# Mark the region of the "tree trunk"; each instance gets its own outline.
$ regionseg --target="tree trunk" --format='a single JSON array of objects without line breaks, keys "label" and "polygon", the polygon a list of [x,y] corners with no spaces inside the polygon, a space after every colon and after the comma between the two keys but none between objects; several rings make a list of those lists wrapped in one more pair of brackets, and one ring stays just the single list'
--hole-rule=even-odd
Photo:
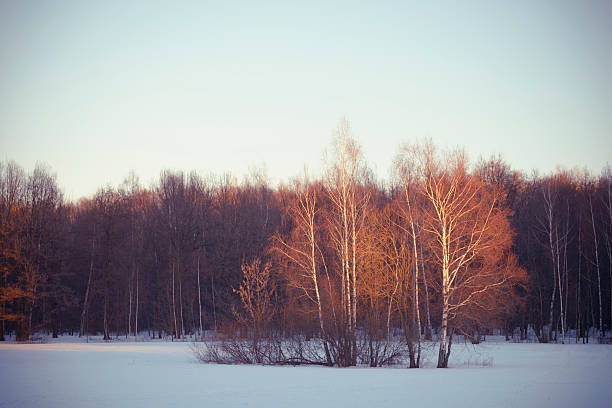
[{"label": "tree trunk", "polygon": [[197,264],[197,279],[198,295],[198,299],[199,321],[199,331],[200,339],[204,338],[204,333],[202,319],[202,310],[201,295],[200,274],[200,253],[198,253]]},{"label": "tree trunk", "polygon": [[551,255],[553,286],[553,293],[551,297],[550,308],[548,341],[552,341],[553,336],[554,318],[554,303],[557,287],[557,282],[556,275],[557,269],[555,251],[555,247],[553,243],[553,206],[550,188],[543,192],[546,207],[548,227],[548,236],[549,242],[548,242]]},{"label": "tree trunk", "polygon": [[581,232],[581,219],[579,216],[578,221],[578,271],[576,291],[576,345],[578,342],[579,338],[581,335],[581,312],[580,308],[581,288],[581,263],[582,255]]},{"label": "tree trunk", "polygon": [[591,217],[593,232],[594,236],[595,258],[595,262],[597,274],[598,294],[599,316],[599,325],[600,339],[604,338],[603,322],[602,309],[601,284],[600,267],[598,253],[598,242],[593,210],[592,201],[591,196],[589,196],[589,201]]},{"label": "tree trunk", "polygon": [[411,226],[413,242],[413,249],[415,261],[414,272],[414,299],[413,312],[415,323],[417,344],[417,348],[416,367],[418,368],[420,364],[421,350],[421,322],[419,304],[419,291],[418,280],[419,264],[418,259],[416,234],[414,226],[414,222],[412,220],[412,214],[411,216]]},{"label": "tree trunk", "polygon": [[179,339],[180,335],[177,324],[176,307],[175,286],[175,266],[173,261],[172,263],[172,313],[173,317],[174,333],[175,338]]},{"label": "tree trunk", "polygon": [[356,268],[356,231],[355,227],[356,221],[356,204],[353,190],[352,195],[351,209],[352,217],[351,223],[352,227],[352,269],[351,273],[352,285],[352,323],[351,325],[353,330],[352,337],[353,345],[352,343],[353,355],[352,362],[355,366],[357,362],[356,328],[357,330],[357,293],[356,289],[357,285],[356,277],[357,273]]},{"label": "tree trunk", "polygon": [[213,320],[215,335],[217,331],[217,318],[216,313],[215,292],[214,271],[214,270],[210,272],[211,278],[211,294],[213,310]]},{"label": "tree trunk", "polygon": [[132,331],[132,325],[131,327],[132,319],[132,315],[133,293],[133,288],[132,288],[134,277],[134,271],[133,269],[132,274],[132,275],[130,279],[128,291],[129,301],[128,300],[129,305],[128,310],[128,327],[126,331],[126,339],[128,338]]},{"label": "tree trunk", "polygon": [[550,261],[552,265],[553,289],[553,293],[550,299],[550,314],[548,330],[548,341],[552,341],[553,337],[555,296],[557,295],[557,262],[554,262],[558,259],[555,254],[555,246],[553,242],[553,199],[550,190],[550,185],[547,189],[543,191],[546,214],[546,220],[548,223],[548,246],[550,250]]},{"label": "tree trunk", "polygon": [[321,336],[323,343],[326,360],[328,366],[332,366],[333,364],[327,341],[327,337],[324,326],[320,293],[318,285],[317,272],[316,267],[315,242],[314,219],[314,214],[313,212],[309,219],[309,227],[311,254],[310,254],[312,270],[311,269],[311,274],[315,291],[317,307]]},{"label": "tree trunk", "polygon": [[[551,297],[550,308],[549,324],[548,331],[548,335],[546,341],[546,342],[551,341],[552,341],[553,337],[554,319],[554,302],[556,295],[556,289],[557,287],[555,281],[553,281],[554,285],[553,289],[553,293]],[[553,278],[554,280],[554,275]]]},{"label": "tree trunk", "polygon": [[427,327],[425,335],[425,340],[432,340],[432,328],[430,314],[429,297],[429,293],[427,281],[426,272],[424,266],[422,247],[423,246],[419,243],[421,273],[423,277],[423,283],[425,288],[426,306],[426,311]]},{"label": "tree trunk", "polygon": [[565,230],[563,251],[564,251],[563,259],[564,259],[563,267],[564,297],[564,315],[563,319],[564,335],[565,339],[565,334],[568,329],[567,321],[568,317],[568,309],[569,287],[569,278],[567,250],[568,245],[569,233],[569,205],[568,203],[567,210],[566,226]]},{"label": "tree trunk", "polygon": [[136,288],[135,309],[135,318],[134,335],[136,339],[138,335],[138,328],[139,306],[139,269],[137,266],[136,271]]},{"label": "tree trunk", "polygon": [[607,206],[609,218],[609,235],[607,238],[607,248],[609,264],[610,290],[610,324],[609,326],[612,337],[612,179],[610,179],[610,175],[608,175],[607,186],[608,199]]},{"label": "tree trunk", "polygon": [[105,283],[104,305],[103,318],[104,332],[104,336],[103,340],[107,341],[110,340],[109,325],[109,320],[108,316],[109,312],[109,299],[108,286],[108,282]]},{"label": "tree trunk", "polygon": [[610,323],[609,327],[612,337],[612,242],[610,242],[611,237],[609,237],[607,241],[607,248],[609,264],[610,292]]},{"label": "tree trunk", "polygon": [[[85,295],[81,315],[80,328],[79,333],[79,337],[82,337],[84,334],[86,315],[87,316],[89,296],[92,279],[94,262],[95,238],[92,238],[92,250],[90,258],[90,264],[89,273]],[[94,227],[94,235],[95,233],[95,225]]]},{"label": "tree trunk", "polygon": [[565,342],[564,313],[563,302],[563,289],[560,266],[560,253],[559,242],[560,240],[558,236],[558,230],[559,229],[555,228],[556,240],[556,263],[558,288],[560,308],[560,316],[561,332],[562,344],[566,343]]},{"label": "tree trunk", "polygon": [[183,303],[182,296],[182,280],[179,276],[179,300],[180,320],[180,331],[182,336],[184,337],[186,333],[186,331],[184,325]]},{"label": "tree trunk", "polygon": [[442,322],[440,344],[437,367],[440,368],[447,368],[447,361],[446,356],[447,352],[446,348],[447,342],[448,318],[448,303],[446,299],[443,303]]},{"label": "tree trunk", "polygon": [[442,296],[443,300],[442,315],[442,322],[440,344],[437,368],[446,368],[448,363],[446,346],[447,346],[448,317],[449,299],[449,272],[445,266],[442,271]]}]

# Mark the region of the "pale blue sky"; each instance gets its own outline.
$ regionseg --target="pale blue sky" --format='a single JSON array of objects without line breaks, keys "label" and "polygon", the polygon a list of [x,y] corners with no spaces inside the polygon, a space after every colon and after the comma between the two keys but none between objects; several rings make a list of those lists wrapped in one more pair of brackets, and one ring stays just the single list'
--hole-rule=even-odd
[{"label": "pale blue sky", "polygon": [[273,183],[299,174],[306,163],[314,173],[322,168],[322,156],[341,117],[347,116],[370,164],[384,178],[400,143],[429,136],[440,146],[463,145],[473,158],[500,152],[516,169],[549,172],[557,166],[586,166],[597,173],[612,157],[612,1],[414,2],[249,2],[55,1],[27,2],[0,0],[0,159],[13,159],[29,170],[38,160],[50,164],[69,199],[92,194],[103,184],[118,185],[132,168],[146,185],[165,168],[221,173],[229,170],[240,178],[250,167],[265,164]]}]

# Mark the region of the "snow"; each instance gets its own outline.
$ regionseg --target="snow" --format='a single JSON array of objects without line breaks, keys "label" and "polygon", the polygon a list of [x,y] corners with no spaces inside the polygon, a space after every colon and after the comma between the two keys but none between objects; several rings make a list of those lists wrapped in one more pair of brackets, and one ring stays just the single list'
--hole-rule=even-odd
[{"label": "snow", "polygon": [[419,369],[391,368],[357,368],[234,366],[197,363],[191,352],[189,343],[145,342],[77,343],[69,338],[46,344],[0,344],[0,407],[147,407],[324,407],[328,406],[375,407],[528,407],[610,407],[612,403],[612,345],[531,344],[488,342],[478,345],[456,344],[451,355],[451,369],[433,369],[435,347],[427,349],[426,368]]}]

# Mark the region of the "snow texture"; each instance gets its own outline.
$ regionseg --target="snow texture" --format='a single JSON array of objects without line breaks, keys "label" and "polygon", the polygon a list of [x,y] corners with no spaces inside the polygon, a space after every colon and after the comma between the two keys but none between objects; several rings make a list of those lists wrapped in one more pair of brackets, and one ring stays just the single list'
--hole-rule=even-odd
[{"label": "snow texture", "polygon": [[362,367],[345,369],[307,366],[283,367],[201,364],[196,361],[187,343],[147,342],[76,343],[68,340],[55,343],[41,344],[0,344],[0,407],[114,407],[146,408],[167,407],[403,407],[572,407],[612,407],[612,345],[524,344],[487,341],[477,346],[458,344],[454,346],[449,369],[433,369],[435,347],[429,347],[425,368],[419,369]]}]

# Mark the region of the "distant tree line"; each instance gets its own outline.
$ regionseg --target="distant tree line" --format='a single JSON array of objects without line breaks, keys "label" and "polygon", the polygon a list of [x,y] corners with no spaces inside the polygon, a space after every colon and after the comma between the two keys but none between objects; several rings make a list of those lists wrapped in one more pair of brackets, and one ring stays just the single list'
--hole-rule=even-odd
[{"label": "distant tree line", "polygon": [[401,336],[414,368],[420,365],[422,340],[439,340],[438,367],[447,366],[454,334],[460,334],[477,343],[490,329],[503,329],[508,336],[526,337],[530,328],[541,342],[568,341],[566,335],[571,329],[574,341],[588,341],[594,330],[601,339],[612,324],[612,172],[609,166],[599,175],[563,170],[544,176],[513,171],[499,156],[471,163],[462,150],[441,151],[427,141],[401,147],[393,163],[393,177],[385,183],[374,178],[346,122],[341,124],[326,157],[327,172],[316,180],[304,175],[273,189],[262,172],[254,171],[240,183],[230,175],[204,177],[195,173],[164,170],[154,186],[144,188],[133,173],[117,188],[103,187],[92,197],[66,202],[51,171],[40,164],[29,174],[14,162],[0,162],[0,257],[1,279],[0,340],[13,333],[19,341],[28,340],[35,332],[101,334],[108,340],[113,336],[185,337],[193,334],[203,339],[206,329],[250,339],[256,348],[260,338],[300,336],[319,339],[321,364],[348,366],[363,362],[377,367],[395,357],[391,339]]}]

